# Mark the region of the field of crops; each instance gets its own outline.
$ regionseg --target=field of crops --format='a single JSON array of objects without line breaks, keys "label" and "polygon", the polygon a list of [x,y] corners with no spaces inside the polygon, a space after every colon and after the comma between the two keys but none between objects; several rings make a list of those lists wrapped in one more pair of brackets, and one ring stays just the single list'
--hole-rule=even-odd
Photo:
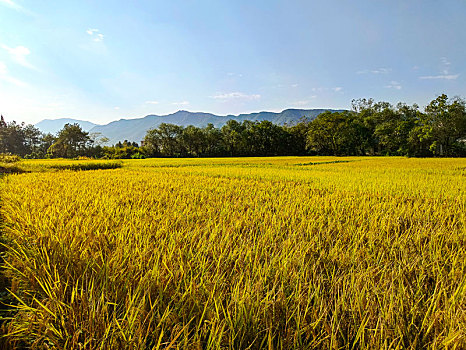
[{"label": "field of crops", "polygon": [[466,159],[444,159],[298,157],[271,158],[163,159],[129,160],[109,166],[76,166],[80,161],[25,161],[19,165],[31,172],[4,176],[0,181],[2,231],[5,254],[3,286],[12,292],[4,299],[14,306],[4,307],[0,348],[79,349],[409,349],[466,349]]}]

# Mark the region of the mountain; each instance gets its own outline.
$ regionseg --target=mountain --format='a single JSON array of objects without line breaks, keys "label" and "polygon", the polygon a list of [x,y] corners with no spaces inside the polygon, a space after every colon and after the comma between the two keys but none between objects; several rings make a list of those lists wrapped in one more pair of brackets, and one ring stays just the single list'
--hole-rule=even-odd
[{"label": "mountain", "polygon": [[113,144],[125,140],[139,142],[144,139],[147,130],[155,128],[162,123],[169,123],[184,126],[193,125],[199,127],[203,127],[210,123],[217,127],[223,126],[228,120],[232,119],[240,122],[245,120],[258,121],[268,120],[276,124],[290,124],[298,122],[303,117],[314,119],[317,115],[329,109],[313,109],[309,110],[295,109],[288,109],[279,113],[271,112],[262,112],[247,114],[220,116],[208,113],[183,111],[182,110],[172,114],[162,116],[154,115],[147,115],[146,117],[133,119],[123,119],[111,122],[105,125],[97,125],[88,131],[92,133],[100,133],[110,139],[108,144]]},{"label": "mountain", "polygon": [[45,119],[34,125],[42,132],[45,133],[50,133],[55,134],[64,127],[64,125],[68,123],[71,124],[78,123],[84,131],[89,131],[93,128],[97,126],[97,124],[87,121],[80,120],[68,118],[62,118],[53,120],[49,119]]}]

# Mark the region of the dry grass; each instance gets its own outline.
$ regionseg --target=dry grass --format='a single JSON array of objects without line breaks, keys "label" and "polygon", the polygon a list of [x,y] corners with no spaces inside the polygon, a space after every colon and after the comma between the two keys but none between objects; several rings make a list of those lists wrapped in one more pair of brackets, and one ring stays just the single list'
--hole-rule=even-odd
[{"label": "dry grass", "polygon": [[13,347],[23,345],[39,349],[168,349],[291,349],[364,348],[373,349],[466,348],[466,200],[465,161],[461,159],[348,158],[321,157],[317,158],[281,157],[277,158],[253,158],[133,160],[125,161],[122,169],[88,172],[47,172],[7,176],[1,183],[2,213],[8,255],[5,267],[17,311],[5,325],[7,342]]}]

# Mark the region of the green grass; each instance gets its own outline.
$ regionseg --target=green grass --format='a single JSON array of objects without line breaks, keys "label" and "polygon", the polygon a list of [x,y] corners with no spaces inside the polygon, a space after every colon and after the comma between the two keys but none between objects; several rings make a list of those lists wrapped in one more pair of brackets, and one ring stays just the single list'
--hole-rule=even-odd
[{"label": "green grass", "polygon": [[49,166],[48,168],[52,169],[61,170],[83,171],[90,170],[97,170],[114,169],[122,167],[122,163],[113,161],[114,162],[107,161],[103,162],[99,162],[93,161],[95,162],[79,162],[75,163],[55,164]]}]

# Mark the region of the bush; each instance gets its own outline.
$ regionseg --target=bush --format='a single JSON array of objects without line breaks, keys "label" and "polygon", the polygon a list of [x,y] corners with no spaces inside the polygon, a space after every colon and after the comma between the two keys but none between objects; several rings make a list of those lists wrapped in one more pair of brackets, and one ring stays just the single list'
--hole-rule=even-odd
[{"label": "bush", "polygon": [[21,159],[22,158],[16,155],[6,154],[0,154],[0,162],[5,163],[15,163],[20,161]]},{"label": "bush", "polygon": [[67,170],[78,171],[106,169],[114,169],[123,167],[121,162],[88,162],[84,163],[75,163],[53,164],[48,167],[52,169],[63,170]]}]

